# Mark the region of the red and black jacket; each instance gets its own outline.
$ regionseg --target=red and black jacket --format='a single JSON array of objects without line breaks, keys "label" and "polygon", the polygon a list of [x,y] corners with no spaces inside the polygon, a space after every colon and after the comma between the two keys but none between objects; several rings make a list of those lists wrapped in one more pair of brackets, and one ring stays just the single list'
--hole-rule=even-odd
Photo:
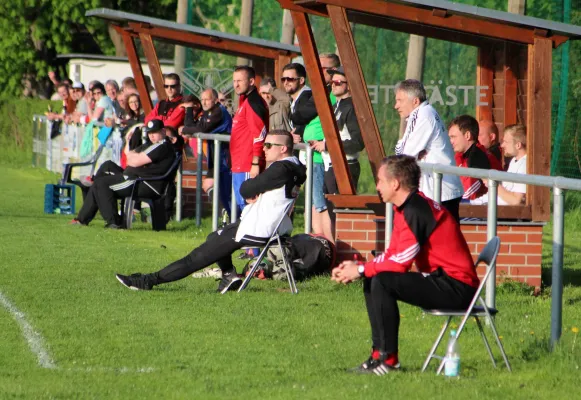
[{"label": "red and black jacket", "polygon": [[269,119],[269,113],[267,104],[258,93],[254,86],[247,94],[240,95],[238,109],[235,114],[233,120],[230,145],[231,167],[233,173],[250,172],[253,156],[259,157],[262,170],[264,167],[264,154],[263,145],[267,130]]},{"label": "red and black jacket", "polygon": [[169,126],[177,129],[184,124],[185,109],[181,107],[177,107],[182,103],[182,96],[180,95],[171,100],[162,100],[157,103],[155,107],[145,118],[145,124],[154,119],[160,119],[164,124],[164,126]]},{"label": "red and black jacket", "polygon": [[458,224],[448,211],[439,204],[428,198],[421,192],[416,191],[411,193],[403,204],[399,207],[394,207],[394,221],[392,237],[389,247],[385,252],[365,264],[365,276],[369,278],[386,271],[405,273],[410,270],[414,262],[419,272],[426,273],[431,273],[440,268],[450,277],[473,287],[477,287],[479,283],[474,264],[469,248]]},{"label": "red and black jacket", "polygon": [[[474,142],[466,152],[462,153],[455,153],[455,159],[457,166],[468,168],[491,169],[491,166],[489,158],[486,153]],[[487,193],[487,187],[483,184],[481,179],[463,176],[460,177],[464,190],[463,199],[469,200],[473,200]]]}]

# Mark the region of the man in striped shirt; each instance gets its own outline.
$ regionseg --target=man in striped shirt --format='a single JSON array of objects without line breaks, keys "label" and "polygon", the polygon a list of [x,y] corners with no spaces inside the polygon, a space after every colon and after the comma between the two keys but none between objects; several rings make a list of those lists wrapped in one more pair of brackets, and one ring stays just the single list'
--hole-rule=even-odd
[{"label": "man in striped shirt", "polygon": [[[422,192],[418,191],[421,171],[413,156],[395,155],[384,159],[378,172],[377,189],[383,201],[394,203],[394,217],[392,237],[387,251],[364,264],[346,260],[332,271],[332,280],[345,284],[364,277],[364,294],[371,327],[372,349],[370,358],[351,372],[381,375],[400,369],[398,354],[398,339],[400,316],[397,302],[401,301],[424,308],[437,308],[460,309],[467,307],[472,299],[479,284],[471,254],[458,223],[443,206],[426,197]],[[418,272],[409,272],[414,262]]]},{"label": "man in striped shirt", "polygon": [[[131,137],[126,137],[126,146],[124,150],[127,157],[127,167],[124,169],[111,162],[101,167],[95,176],[77,217],[71,221],[71,224],[80,225],[88,225],[94,218],[99,210],[106,224],[105,228],[117,229],[121,228],[121,222],[117,207],[117,200],[131,195],[136,178],[144,178],[164,175],[173,165],[176,155],[175,150],[170,140],[166,136],[164,125],[161,120],[150,120],[146,127],[149,141],[134,150],[129,150],[129,144]],[[137,188],[138,197],[151,198],[162,195],[167,182],[159,180],[151,181],[144,180]]]}]

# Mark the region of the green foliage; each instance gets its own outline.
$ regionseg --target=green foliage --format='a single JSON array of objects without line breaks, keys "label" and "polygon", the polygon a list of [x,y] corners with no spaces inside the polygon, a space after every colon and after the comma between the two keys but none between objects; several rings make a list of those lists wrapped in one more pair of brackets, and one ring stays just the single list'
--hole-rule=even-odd
[{"label": "green foliage", "polygon": [[32,158],[32,145],[33,131],[32,116],[35,114],[42,114],[47,111],[47,107],[50,103],[54,111],[59,111],[62,107],[61,102],[51,102],[46,100],[30,99],[5,99],[0,101],[0,164],[8,164],[14,166],[30,166]]},{"label": "green foliage", "polygon": [[[57,65],[55,58],[57,54],[69,53],[75,49],[83,48],[84,42],[93,40],[98,48],[106,55],[115,55],[115,50],[109,36],[107,25],[102,19],[85,17],[85,11],[103,7],[175,20],[175,16],[177,0],[157,0],[154,7],[147,1],[113,0],[11,0],[0,2],[0,28],[3,33],[0,43],[0,95],[21,95],[25,79],[34,90],[37,82],[46,81],[47,73]],[[79,36],[86,30],[90,36]],[[76,40],[80,37],[84,40]]]}]

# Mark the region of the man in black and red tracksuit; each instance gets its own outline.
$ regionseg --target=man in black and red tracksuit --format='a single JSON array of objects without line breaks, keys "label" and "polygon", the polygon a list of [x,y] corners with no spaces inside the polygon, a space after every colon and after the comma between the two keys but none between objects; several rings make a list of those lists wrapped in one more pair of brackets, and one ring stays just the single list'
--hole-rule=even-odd
[{"label": "man in black and red tracksuit", "polygon": [[167,98],[158,102],[155,107],[145,118],[145,124],[152,120],[156,119],[161,120],[166,127],[168,126],[177,129],[184,124],[185,109],[181,107],[178,107],[182,101],[180,78],[176,73],[171,73],[164,76],[164,87]]},{"label": "man in black and red tracksuit", "polygon": [[[332,280],[346,284],[365,276],[364,294],[371,327],[373,348],[369,359],[350,371],[383,375],[400,367],[398,357],[398,337],[400,317],[397,300],[424,308],[433,309],[441,308],[460,309],[468,307],[477,289],[479,282],[470,251],[458,224],[447,210],[418,191],[421,171],[414,157],[403,155],[394,155],[383,160],[377,175],[377,188],[383,201],[394,203],[394,226],[389,248],[375,259],[364,264],[346,260],[332,271]],[[414,262],[419,272],[409,272]]]},{"label": "man in black and red tracksuit", "polygon": [[[491,154],[478,143],[479,125],[476,119],[468,115],[462,115],[453,119],[449,126],[448,131],[449,138],[455,153],[455,159],[457,166],[467,168],[490,169],[501,169],[500,162]],[[460,177],[464,190],[463,201],[467,201],[474,200],[487,194],[488,189],[479,178],[463,176]]]},{"label": "man in black and red tracksuit", "polygon": [[268,106],[258,92],[255,86],[255,72],[253,68],[248,66],[237,66],[233,74],[233,85],[235,92],[239,97],[239,105],[233,119],[230,146],[230,153],[232,176],[235,198],[240,213],[246,204],[240,193],[240,187],[245,180],[256,177],[265,166],[263,144],[267,131],[269,116]]}]

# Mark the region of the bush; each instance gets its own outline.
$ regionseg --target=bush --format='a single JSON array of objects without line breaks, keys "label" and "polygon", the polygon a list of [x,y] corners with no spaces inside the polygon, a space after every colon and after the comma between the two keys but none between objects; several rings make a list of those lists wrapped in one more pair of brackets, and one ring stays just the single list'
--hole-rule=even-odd
[{"label": "bush", "polygon": [[61,102],[52,102],[48,100],[30,99],[0,99],[0,163],[9,164],[15,166],[26,166],[30,165],[32,158],[33,128],[32,121],[33,115],[45,113],[50,103],[54,111],[57,111],[62,108]]}]

